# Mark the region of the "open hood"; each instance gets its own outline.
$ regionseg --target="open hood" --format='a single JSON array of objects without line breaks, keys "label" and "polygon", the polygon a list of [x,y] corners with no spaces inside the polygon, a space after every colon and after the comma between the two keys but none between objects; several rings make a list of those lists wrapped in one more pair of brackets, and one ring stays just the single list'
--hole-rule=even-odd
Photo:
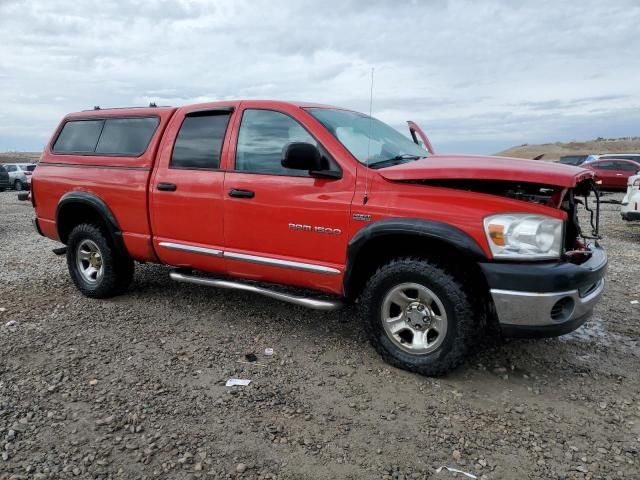
[{"label": "open hood", "polygon": [[572,188],[580,181],[594,176],[594,172],[583,168],[558,163],[515,158],[484,156],[435,154],[426,158],[378,170],[379,174],[385,179],[395,181],[432,180],[460,180],[465,179],[526,182]]}]

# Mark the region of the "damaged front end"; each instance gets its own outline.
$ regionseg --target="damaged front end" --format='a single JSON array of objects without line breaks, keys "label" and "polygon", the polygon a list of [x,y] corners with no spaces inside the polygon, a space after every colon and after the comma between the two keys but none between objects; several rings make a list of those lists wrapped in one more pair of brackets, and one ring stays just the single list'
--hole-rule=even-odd
[{"label": "damaged front end", "polygon": [[[592,242],[596,242],[601,239],[600,230],[600,193],[593,179],[587,179],[577,184],[576,187],[567,191],[561,204],[561,208],[567,213],[567,218],[565,234],[565,257],[575,263],[581,263],[593,254],[588,245]],[[590,227],[587,232],[581,227],[579,216],[582,208],[588,220]],[[594,202],[589,203],[592,197]]]},{"label": "damaged front end", "polygon": [[[578,182],[574,188],[535,183],[496,180],[468,179],[454,179],[420,180],[412,183],[493,195],[546,206],[563,210],[567,215],[567,221],[565,225],[563,256],[566,260],[576,263],[580,263],[586,260],[591,254],[590,244],[600,239],[600,195],[596,184],[591,177]],[[589,228],[582,228],[580,218],[589,223]]]},{"label": "damaged front end", "polygon": [[[488,203],[482,210],[482,225],[490,254],[478,262],[491,299],[488,306],[505,336],[536,337],[558,336],[573,331],[587,320],[604,292],[608,256],[598,243],[600,236],[600,196],[593,178],[593,171],[547,162],[491,157],[433,155],[426,159],[384,169],[380,174],[385,180],[450,190],[442,198],[449,199],[455,190],[469,202]],[[490,201],[489,197],[503,197],[503,201]]]}]

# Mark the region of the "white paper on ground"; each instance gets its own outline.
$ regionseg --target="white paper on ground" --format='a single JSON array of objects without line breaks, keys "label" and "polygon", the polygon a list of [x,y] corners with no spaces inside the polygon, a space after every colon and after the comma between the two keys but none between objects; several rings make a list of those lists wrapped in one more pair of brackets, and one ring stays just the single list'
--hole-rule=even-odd
[{"label": "white paper on ground", "polygon": [[440,473],[443,469],[445,469],[451,472],[458,473],[462,474],[468,477],[473,479],[477,479],[477,476],[474,475],[463,471],[461,470],[445,466],[440,466],[436,471],[436,473]]},{"label": "white paper on ground", "polygon": [[266,348],[264,351],[264,356],[272,356],[274,353],[274,349],[272,348]]},{"label": "white paper on ground", "polygon": [[225,385],[228,386],[246,386],[250,384],[252,380],[244,379],[239,379],[231,378],[229,379],[228,379]]}]

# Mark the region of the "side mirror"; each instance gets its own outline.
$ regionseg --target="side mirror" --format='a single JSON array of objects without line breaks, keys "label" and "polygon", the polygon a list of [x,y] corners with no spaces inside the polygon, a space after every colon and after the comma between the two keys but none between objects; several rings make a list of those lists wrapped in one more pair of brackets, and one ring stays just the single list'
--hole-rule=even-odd
[{"label": "side mirror", "polygon": [[305,170],[310,171],[323,169],[321,153],[317,147],[309,143],[301,142],[294,142],[287,144],[283,150],[283,158],[281,162],[283,167],[296,170]]},{"label": "side mirror", "polygon": [[341,178],[341,173],[330,170],[330,166],[327,160],[316,146],[312,144],[304,142],[293,142],[286,145],[283,150],[283,157],[281,161],[282,166],[289,169],[300,170],[307,170],[312,177],[333,178]]}]

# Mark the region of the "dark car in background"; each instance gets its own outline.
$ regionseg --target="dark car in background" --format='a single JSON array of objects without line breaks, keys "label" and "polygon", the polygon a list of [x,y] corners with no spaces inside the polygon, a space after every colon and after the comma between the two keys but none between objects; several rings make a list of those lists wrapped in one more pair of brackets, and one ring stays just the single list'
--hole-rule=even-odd
[{"label": "dark car in background", "polygon": [[594,170],[596,173],[596,181],[600,181],[601,188],[606,189],[627,189],[628,178],[640,171],[640,163],[632,160],[616,159],[601,159],[584,163],[582,167]]},{"label": "dark car in background", "polygon": [[10,187],[9,175],[4,166],[0,165],[0,192],[4,191]]},{"label": "dark car in background", "polygon": [[586,160],[589,155],[572,155],[568,156],[564,156],[560,157],[559,162],[560,163],[564,164],[577,166],[583,164]]}]

